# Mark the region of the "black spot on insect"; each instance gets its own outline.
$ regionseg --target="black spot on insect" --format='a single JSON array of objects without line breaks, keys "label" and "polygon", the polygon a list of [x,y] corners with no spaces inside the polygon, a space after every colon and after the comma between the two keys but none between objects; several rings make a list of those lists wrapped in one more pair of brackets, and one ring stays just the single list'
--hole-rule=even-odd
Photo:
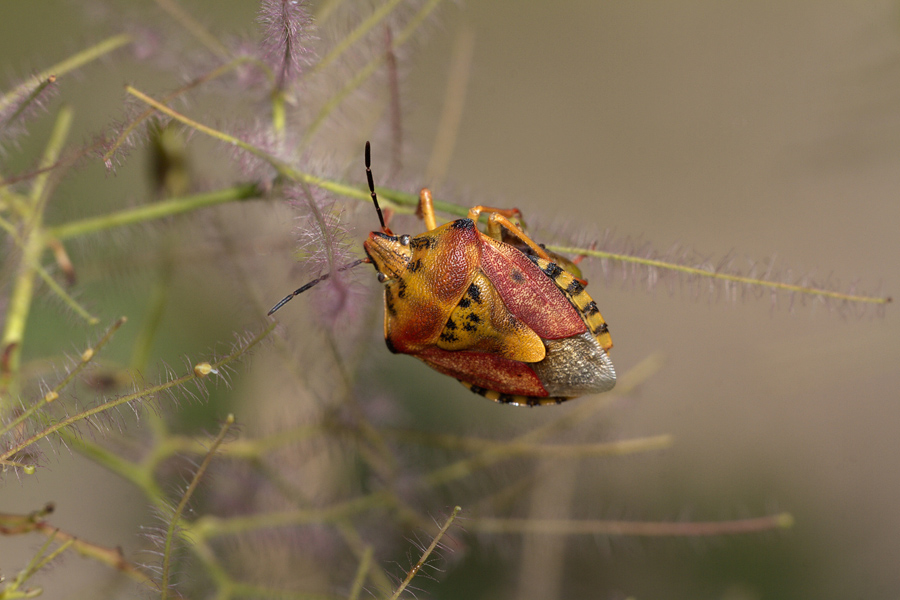
[{"label": "black spot on insect", "polygon": [[481,319],[477,314],[473,313],[469,313],[466,318],[469,321],[473,323],[480,323]]},{"label": "black spot on insect", "polygon": [[565,291],[570,295],[575,295],[579,293],[585,289],[580,282],[573,279],[571,283],[567,287]]},{"label": "black spot on insect", "polygon": [[455,330],[457,329],[457,325],[453,320],[451,317],[446,323],[445,328],[451,330]]},{"label": "black spot on insect", "polygon": [[462,308],[469,308],[471,304],[471,302],[468,298],[464,297],[459,300],[458,306]]},{"label": "black spot on insect", "polygon": [[407,285],[404,279],[399,279],[397,283],[397,297],[400,299],[405,299]]},{"label": "black spot on insect", "polygon": [[443,331],[439,337],[441,341],[449,342],[450,343],[458,341],[458,337],[454,334],[446,331]]},{"label": "black spot on insect", "polygon": [[550,263],[542,270],[546,275],[552,279],[556,279],[560,275],[563,273],[563,269],[554,263]]},{"label": "black spot on insect", "polygon": [[586,305],[582,313],[586,316],[591,316],[595,314],[599,313],[599,309],[594,301],[592,301]]},{"label": "black spot on insect", "polygon": [[505,404],[515,403],[517,401],[515,397],[510,395],[502,394],[497,398],[497,402]]},{"label": "black spot on insect", "polygon": [[600,335],[604,333],[607,333],[609,329],[607,323],[603,323],[596,328],[591,332],[595,335]]},{"label": "black spot on insect", "polygon": [[428,249],[432,249],[436,244],[436,240],[431,237],[417,237],[411,239],[409,244],[411,248],[417,250]]},{"label": "black spot on insect", "polygon": [[[490,391],[485,388],[473,385],[469,386],[469,388],[471,392],[484,396],[488,391]],[[462,380],[458,380],[461,381],[462,383]]]},{"label": "black spot on insect", "polygon": [[422,266],[422,262],[420,258],[414,261],[407,264],[407,270],[414,273],[420,270]]},{"label": "black spot on insect", "polygon": [[388,289],[385,294],[385,306],[387,311],[390,315],[396,317],[397,313],[394,303],[394,297],[392,291]]},{"label": "black spot on insect", "polygon": [[468,332],[474,332],[478,330],[477,326],[471,323],[467,323],[463,324],[463,329]]},{"label": "black spot on insect", "polygon": [[393,343],[389,338],[385,338],[385,342],[388,349],[391,353],[398,353]]},{"label": "black spot on insect", "polygon": [[469,286],[467,290],[467,296],[473,301],[480,304],[481,302],[480,294],[480,290],[474,283]]},{"label": "black spot on insect", "polygon": [[510,273],[510,276],[513,281],[520,284],[525,281],[525,277],[523,273],[517,269],[513,269]]},{"label": "black spot on insect", "polygon": [[474,223],[471,219],[465,218],[464,218],[453,221],[451,224],[451,229],[466,229],[474,227]]}]

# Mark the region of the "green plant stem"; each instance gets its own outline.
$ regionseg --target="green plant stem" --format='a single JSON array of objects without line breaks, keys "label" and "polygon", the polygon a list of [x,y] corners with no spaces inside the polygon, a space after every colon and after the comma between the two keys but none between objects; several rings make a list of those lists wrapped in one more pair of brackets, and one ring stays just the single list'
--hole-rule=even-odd
[{"label": "green plant stem", "polygon": [[99,323],[99,319],[90,313],[82,306],[61,286],[56,281],[47,271],[45,268],[39,264],[34,265],[35,271],[49,288],[55,294],[72,310],[90,325],[95,325]]},{"label": "green plant stem", "polygon": [[14,419],[0,426],[0,435],[4,435],[32,417],[42,408],[56,400],[59,394],[90,362],[108,341],[121,325],[127,321],[123,316],[112,325],[95,345],[83,353],[80,361],[58,384]]},{"label": "green plant stem", "polygon": [[57,433],[70,445],[83,455],[138,487],[153,504],[157,510],[168,510],[169,507],[165,501],[165,495],[163,490],[154,479],[154,470],[145,462],[137,464],[111,451],[68,430],[61,430]]},{"label": "green plant stem", "polygon": [[576,458],[622,456],[635,453],[670,448],[674,442],[674,437],[668,434],[623,440],[614,442],[578,444],[547,444],[520,442],[510,442],[408,430],[388,430],[384,434],[400,441],[449,449],[475,452],[491,451],[504,453],[511,458],[515,456],[526,456],[540,458]]},{"label": "green plant stem", "polygon": [[[271,83],[275,82],[275,77],[268,65],[253,57],[247,56],[240,56],[195,79],[178,89],[164,96],[162,102],[167,103],[179,97],[192,89],[221,77],[236,68],[247,63],[253,64],[263,72]],[[152,108],[148,108],[138,116],[121,131],[115,141],[103,156],[102,159],[109,169],[112,164],[112,159],[117,150],[123,146],[136,128],[156,111]]]},{"label": "green plant stem", "polygon": [[372,564],[373,550],[372,545],[367,545],[360,560],[353,582],[350,593],[347,600],[358,600],[366,580]]},{"label": "green plant stem", "polygon": [[[233,535],[257,529],[314,523],[332,523],[374,508],[397,508],[397,499],[390,490],[382,489],[321,509],[298,509],[243,516],[224,518],[205,516],[197,520],[186,533],[201,540],[227,535]],[[585,420],[648,378],[660,368],[662,362],[654,354],[637,365],[623,376],[614,392],[595,402],[584,404],[551,422],[516,438],[512,443],[534,443],[568,427]],[[417,479],[416,488],[429,489],[469,475],[477,469],[515,456],[494,449],[487,449],[479,453],[436,470]]]},{"label": "green plant stem", "polygon": [[[693,267],[688,267],[663,261],[607,252],[585,248],[547,245],[547,249],[556,252],[590,256],[637,264],[717,279],[738,282],[770,289],[776,289],[854,302],[885,304],[893,300],[889,297],[882,298],[850,294],[741,276],[713,272]],[[244,141],[195,121],[154,100],[129,85],[126,90],[131,94],[164,113],[199,131],[223,142],[237,146],[266,161],[283,176],[291,180],[309,184],[343,196],[365,200],[370,200],[368,191],[362,188],[328,180],[297,170],[278,159]],[[418,196],[394,190],[379,189],[379,197],[395,205],[411,208],[418,206]],[[434,200],[435,209],[444,213],[463,217],[468,215],[468,209],[442,201]],[[405,38],[398,36],[395,43]],[[431,0],[434,5],[441,0]]]},{"label": "green plant stem", "polygon": [[[6,460],[31,445],[53,434],[66,429],[76,423],[121,405],[148,397],[154,397],[167,390],[185,385],[202,377],[192,370],[184,375],[158,385],[149,387],[134,393],[114,398],[49,425],[45,428],[13,446],[0,455],[0,460]],[[215,362],[211,366],[216,370],[236,360],[245,354],[269,335],[276,325],[274,321],[247,343],[239,347],[235,351]]]},{"label": "green plant stem", "polygon": [[316,64],[312,72],[319,72],[323,70],[343,54],[348,49],[385,18],[399,5],[402,0],[389,0],[377,8],[374,12],[347,35],[342,37],[339,43],[325,56]]},{"label": "green plant stem", "polygon": [[438,545],[445,534],[461,510],[461,506],[456,506],[451,514],[415,565],[411,568],[404,580],[391,597],[391,600],[397,600],[415,576],[426,563],[430,555]]},{"label": "green plant stem", "polygon": [[175,530],[188,503],[213,458],[218,447],[222,442],[235,419],[233,414],[229,414],[219,433],[211,445],[204,459],[196,471],[192,480],[176,508],[169,523],[165,540],[163,552],[163,560],[161,580],[161,600],[168,599],[170,569]]},{"label": "green plant stem", "polygon": [[46,89],[56,81],[56,77],[52,75],[36,84],[34,88],[21,102],[19,106],[14,113],[9,116],[4,122],[0,123],[0,131],[8,124],[15,122],[27,109],[29,105],[35,101]]},{"label": "green plant stem", "polygon": [[[99,320],[91,314],[83,307],[67,292],[63,289],[43,266],[38,262],[32,262],[31,265],[35,272],[56,295],[71,309],[91,325],[97,324]],[[18,232],[13,225],[4,219],[0,218],[0,228],[5,230],[20,248],[24,247]],[[46,248],[46,240],[42,239],[42,245]],[[38,256],[38,261],[40,258],[41,252]]]},{"label": "green plant stem", "polygon": [[109,38],[89,48],[85,49],[62,61],[34,75],[25,82],[0,97],[0,113],[10,104],[16,102],[22,97],[27,95],[37,85],[53,76],[59,77],[85,65],[133,41],[132,35],[127,34],[120,34]]},{"label": "green plant stem", "polygon": [[[36,270],[45,247],[42,227],[44,207],[46,203],[50,172],[44,172],[36,177],[31,189],[23,239],[21,259],[8,304],[3,334],[0,340],[0,351],[5,359],[0,372],[0,416],[6,415],[11,408],[11,396],[18,395],[18,374],[25,331],[34,293]],[[40,162],[41,167],[53,164],[61,153],[72,124],[73,112],[71,108],[63,106],[59,112]]]},{"label": "green plant stem", "polygon": [[118,227],[140,223],[194,211],[199,209],[235,201],[259,198],[261,192],[256,184],[243,184],[213,192],[198,194],[149,204],[130,209],[75,221],[47,228],[46,235],[59,240],[63,240],[112,229]]},{"label": "green plant stem", "polygon": [[173,269],[172,260],[167,247],[162,250],[164,254],[160,259],[160,267],[147,300],[146,314],[133,346],[132,356],[130,362],[131,368],[139,372],[144,372],[151,355],[151,351],[167,306],[170,292]]},{"label": "green plant stem", "polygon": [[[343,196],[365,199],[369,198],[369,193],[361,188],[332,181],[299,171],[251,144],[225,133],[202,124],[160,103],[131,86],[127,86],[125,91],[158,110],[206,135],[230,145],[236,146],[265,161],[269,164],[282,176],[291,180],[310,184]],[[410,204],[415,205],[416,200]]]},{"label": "green plant stem", "polygon": [[749,277],[717,272],[694,267],[684,266],[659,260],[589,249],[584,249],[564,246],[546,245],[547,249],[554,252],[589,256],[636,264],[704,277],[773,289],[829,298],[851,302],[878,304],[892,303],[892,297],[875,297],[849,294],[805,286],[758,279]]},{"label": "green plant stem", "polygon": [[[331,98],[321,110],[307,129],[301,142],[301,146],[306,146],[330,114],[356,89],[373,75],[386,59],[386,54],[380,54],[368,63],[359,71],[335,94]],[[416,14],[410,22],[397,36],[392,39],[391,50],[395,50],[405,44],[429,15],[436,9],[442,0],[429,0]]]},{"label": "green plant stem", "polygon": [[[0,527],[6,535],[19,535],[33,532],[42,534],[49,539],[43,550],[35,555],[35,559],[42,556],[49,543],[54,540],[62,543],[67,548],[71,546],[79,555],[90,558],[117,570],[121,572],[131,579],[155,590],[155,582],[145,573],[126,561],[123,556],[120,548],[109,548],[85,541],[55,527],[43,520],[48,511],[46,509],[40,513],[34,513],[27,515],[0,514]],[[0,598],[7,598],[1,594],[5,590],[0,590]]]},{"label": "green plant stem", "polygon": [[320,509],[297,509],[223,518],[204,516],[197,520],[190,528],[186,528],[186,533],[199,539],[210,539],[227,535],[232,535],[254,530],[296,525],[330,523],[343,520],[351,516],[379,507],[389,507],[395,504],[392,494],[385,490],[380,490],[375,492]]},{"label": "green plant stem", "polygon": [[794,519],[789,513],[780,513],[775,515],[729,521],[695,522],[649,522],[586,520],[540,519],[529,518],[523,519],[476,518],[467,522],[467,526],[473,530],[488,533],[529,533],[563,535],[605,535],[654,537],[692,536],[690,537],[748,533],[793,527]]}]

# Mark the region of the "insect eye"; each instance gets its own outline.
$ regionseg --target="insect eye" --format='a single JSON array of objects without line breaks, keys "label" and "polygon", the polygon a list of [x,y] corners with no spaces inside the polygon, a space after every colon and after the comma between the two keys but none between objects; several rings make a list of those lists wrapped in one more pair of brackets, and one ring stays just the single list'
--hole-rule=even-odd
[{"label": "insect eye", "polygon": [[384,283],[387,279],[387,277],[384,273],[378,272],[377,277],[377,278],[380,283]]},{"label": "insect eye", "polygon": [[406,246],[410,245],[410,235],[406,234],[400,236],[399,240],[401,245]]}]

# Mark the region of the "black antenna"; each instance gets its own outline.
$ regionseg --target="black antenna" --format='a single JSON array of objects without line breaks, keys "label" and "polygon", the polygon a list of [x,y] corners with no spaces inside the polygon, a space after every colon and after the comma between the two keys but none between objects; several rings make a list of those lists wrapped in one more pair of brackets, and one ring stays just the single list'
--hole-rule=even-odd
[{"label": "black antenna", "polygon": [[381,208],[380,208],[375,190],[373,175],[370,168],[371,164],[371,159],[370,142],[368,140],[365,147],[365,162],[368,184],[372,200],[378,215],[382,230],[383,232],[387,229]]},{"label": "black antenna", "polygon": [[[377,200],[377,196],[375,191],[373,175],[370,168],[371,162],[371,157],[370,144],[367,140],[365,148],[365,162],[368,185],[374,205],[376,209],[383,232],[389,232],[384,220],[383,214]],[[270,316],[296,296],[304,292],[330,277],[332,273],[327,273],[307,283],[282,299],[266,315]],[[370,262],[370,259],[367,257],[337,268],[335,272],[341,272],[352,268],[360,264]]]},{"label": "black antenna", "polygon": [[[332,273],[327,273],[307,283],[284,298],[275,305],[266,315],[270,316],[288,302],[296,296],[304,292],[330,277]],[[339,267],[335,272],[341,272],[347,270],[364,263],[369,262],[369,258],[363,258],[355,261],[346,265]]]}]

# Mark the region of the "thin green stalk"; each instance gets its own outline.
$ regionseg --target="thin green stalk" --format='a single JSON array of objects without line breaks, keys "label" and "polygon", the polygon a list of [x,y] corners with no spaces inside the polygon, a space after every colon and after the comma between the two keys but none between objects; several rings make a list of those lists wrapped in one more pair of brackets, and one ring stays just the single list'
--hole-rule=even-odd
[{"label": "thin green stalk", "polygon": [[693,522],[650,522],[589,520],[493,518],[477,518],[467,522],[467,528],[486,533],[517,534],[527,533],[563,535],[606,535],[654,537],[716,536],[730,534],[741,534],[778,529],[786,529],[793,526],[794,518],[788,513],[780,513],[774,515],[729,521]]},{"label": "thin green stalk", "polygon": [[372,545],[367,545],[364,551],[356,572],[348,599],[349,600],[358,600],[366,580],[372,564],[373,550]]},{"label": "thin green stalk", "polygon": [[[202,124],[183,115],[146,95],[133,87],[127,86],[126,91],[156,109],[208,136],[230,145],[236,146],[265,161],[275,169],[281,175],[293,181],[303,182],[332,192],[339,195],[360,199],[370,199],[369,193],[361,188],[321,178],[295,169],[282,161],[260,149],[240,139]],[[406,197],[403,203],[414,207],[418,199],[410,194],[397,194]]]},{"label": "thin green stalk", "polygon": [[0,129],[13,122],[27,110],[28,106],[32,103],[51,85],[56,82],[56,76],[52,75],[37,83],[33,90],[23,99],[16,111],[7,118],[4,122],[0,123]]},{"label": "thin green stalk", "polygon": [[[0,374],[0,415],[6,414],[10,408],[9,397],[18,394],[18,375],[25,330],[34,292],[36,271],[34,265],[38,265],[45,246],[42,225],[50,174],[46,172],[35,178],[29,196],[29,213],[26,219],[24,238],[20,262],[10,295],[0,349],[6,361]],[[61,107],[40,163],[41,167],[55,163],[61,153],[72,124],[73,112],[70,107]]]},{"label": "thin green stalk", "polygon": [[[227,518],[203,517],[194,523],[188,533],[198,539],[207,539],[220,536],[237,534],[262,528],[340,521],[364,511],[380,507],[390,507],[396,505],[396,499],[388,489],[381,489],[323,509],[298,509]],[[652,376],[662,364],[655,355],[644,360],[623,376],[615,392],[609,394],[601,401],[586,403],[549,423],[516,438],[512,443],[534,443],[585,419],[600,410],[615,398],[627,393],[637,385]],[[429,489],[469,475],[477,469],[499,461],[514,458],[493,449],[487,449],[475,455],[437,469],[417,479],[417,488]]]},{"label": "thin green stalk", "polygon": [[350,517],[375,508],[392,506],[394,502],[391,493],[385,490],[380,490],[361,496],[320,509],[296,509],[222,518],[207,515],[202,517],[189,527],[185,526],[187,534],[198,539],[204,540],[227,535],[233,535],[261,529],[310,524],[318,524],[340,522]]},{"label": "thin green stalk", "polygon": [[262,191],[254,184],[243,184],[221,190],[162,201],[108,214],[75,221],[47,228],[46,235],[59,240],[63,240],[120,227],[176,215],[224,203],[259,198]]},{"label": "thin green stalk", "polygon": [[613,442],[577,444],[545,444],[514,441],[510,442],[408,430],[388,430],[384,432],[399,441],[439,447],[445,449],[475,452],[496,451],[509,457],[522,456],[541,458],[575,458],[621,456],[635,453],[670,448],[674,442],[674,437],[668,434],[629,439]]},{"label": "thin green stalk", "polygon": [[[633,263],[718,279],[750,284],[772,289],[779,289],[849,301],[879,304],[891,303],[892,299],[848,294],[826,290],[713,272],[662,261],[583,248],[547,245],[547,249],[556,252],[592,256]],[[190,119],[129,86],[127,91],[155,108],[193,128],[223,142],[237,146],[266,161],[283,176],[294,181],[304,182],[346,197],[369,200],[369,193],[362,188],[328,180],[299,171],[251,144]],[[392,190],[378,189],[379,197],[399,206],[414,207],[418,205],[417,195]],[[445,202],[434,200],[435,209],[444,213],[459,216],[466,216],[469,212],[465,208]],[[432,0],[421,12],[437,4],[441,0]],[[404,38],[399,36],[395,40],[395,45]]]},{"label": "thin green stalk", "polygon": [[55,386],[40,399],[35,402],[14,419],[0,426],[0,437],[17,427],[37,413],[40,409],[56,400],[59,396],[59,392],[67,386],[90,362],[93,358],[106,344],[121,325],[125,323],[127,319],[123,316],[110,327],[96,344],[82,353],[80,362]]},{"label": "thin green stalk", "polygon": [[[34,512],[27,515],[0,514],[0,526],[7,535],[24,534],[33,532],[42,534],[48,538],[48,542],[44,546],[35,556],[31,563],[39,559],[54,540],[75,550],[81,557],[90,558],[119,571],[134,581],[155,589],[155,582],[146,574],[124,559],[120,548],[109,548],[83,540],[52,526],[43,520],[53,509],[49,505],[42,510]],[[25,597],[30,596],[3,596],[0,589],[0,598]]]},{"label": "thin green stalk", "polygon": [[[75,539],[69,539],[63,543],[53,551],[42,558],[39,563],[36,564],[30,574],[34,574],[42,569],[68,549],[73,546]],[[48,545],[52,540],[53,538],[48,539]]]},{"label": "thin green stalk", "polygon": [[[250,63],[254,64],[261,69],[271,83],[275,82],[275,75],[268,66],[255,57],[247,56],[240,56],[202,76],[196,78],[190,82],[163,97],[162,102],[167,103],[196,87],[214,80],[224,75],[243,64]],[[117,150],[124,145],[126,141],[142,122],[154,114],[154,108],[148,108],[134,119],[128,126],[124,128],[102,158],[103,162],[109,167],[113,157]]]},{"label": "thin green stalk", "polygon": [[[38,262],[33,262],[31,266],[37,274],[59,298],[82,318],[91,325],[97,324],[99,320],[91,314],[83,307],[67,292],[63,289],[43,266]],[[0,228],[5,230],[20,248],[24,245],[14,225],[0,216]]]},{"label": "thin green stalk", "polygon": [[[29,446],[51,435],[67,428],[85,419],[124,404],[147,397],[154,397],[167,390],[182,386],[203,376],[192,370],[186,374],[169,381],[129,394],[114,398],[64,419],[50,425],[17,444],[0,455],[0,460],[8,459]],[[213,363],[211,367],[216,370],[236,360],[248,352],[265,338],[274,328],[277,323],[273,321],[262,332],[230,354]]]},{"label": "thin green stalk", "polygon": [[324,57],[315,66],[312,72],[319,72],[323,70],[372,29],[385,18],[399,5],[402,0],[389,0],[379,7],[366,19],[347,35],[342,37],[339,43]]},{"label": "thin green stalk", "polygon": [[807,295],[817,296],[852,302],[875,304],[887,304],[892,302],[892,297],[875,297],[842,293],[829,290],[779,282],[723,273],[671,263],[665,261],[603,251],[562,246],[546,245],[547,249],[554,252],[589,256],[608,259],[710,278],[773,289],[801,293]]},{"label": "thin green stalk", "polygon": [[[167,255],[162,257],[159,271],[147,300],[146,316],[135,340],[130,364],[131,368],[142,372],[144,371],[151,355],[151,351],[159,329],[168,302],[172,276],[172,257]],[[168,253],[167,248],[162,251]]]},{"label": "thin green stalk", "polygon": [[154,479],[152,468],[145,462],[137,464],[112,451],[69,430],[60,430],[58,433],[68,445],[72,446],[78,452],[100,466],[130,482],[140,489],[157,510],[167,509],[164,491]]},{"label": "thin green stalk", "polygon": [[[380,54],[368,63],[349,80],[341,90],[337,92],[321,110],[306,131],[300,146],[306,146],[314,135],[334,109],[342,103],[346,97],[376,72],[386,59],[386,55]],[[427,17],[435,10],[442,0],[430,0],[418,12],[407,26],[397,36],[392,39],[391,47],[392,51],[400,47],[409,40],[412,35]]]},{"label": "thin green stalk", "polygon": [[53,76],[59,77],[85,65],[133,41],[133,37],[128,34],[120,34],[109,38],[91,47],[81,51],[66,59],[36,74],[12,90],[0,97],[0,113],[10,104],[16,102],[21,97],[27,95],[37,82],[45,81]]},{"label": "thin green stalk", "polygon": [[[511,440],[508,444],[534,444],[589,418],[615,400],[626,394],[639,383],[649,378],[662,364],[656,355],[647,358],[633,368],[622,377],[614,391],[591,403],[583,403],[567,413],[541,426],[531,430]],[[477,471],[498,462],[514,458],[515,454],[507,454],[501,448],[489,447],[477,453],[435,470],[419,478],[419,485],[428,488],[437,487],[468,476]]]},{"label": "thin green stalk", "polygon": [[[74,540],[70,539],[63,543],[52,552],[45,554],[55,538],[55,531],[46,541],[32,558],[26,568],[19,572],[11,586],[13,592],[17,591],[34,575],[42,569],[66,550],[74,544]],[[31,597],[30,590],[24,590],[19,596],[12,595],[9,597]]]},{"label": "thin green stalk", "polygon": [[39,264],[34,265],[35,271],[50,289],[54,293],[73,311],[90,325],[95,325],[99,323],[99,319],[91,314],[82,306],[61,286],[56,281],[47,271],[45,268]]},{"label": "thin green stalk", "polygon": [[425,171],[425,180],[433,191],[441,187],[445,179],[454,152],[462,118],[466,95],[470,78],[472,60],[474,55],[475,37],[474,30],[469,26],[463,26],[456,37],[451,55],[451,60],[444,97],[443,108],[439,119],[431,156]]},{"label": "thin green stalk", "polygon": [[446,533],[461,510],[461,506],[456,506],[449,517],[415,565],[411,568],[404,580],[391,597],[391,600],[397,600],[412,580],[426,563],[429,557]]},{"label": "thin green stalk", "polygon": [[222,442],[235,419],[233,414],[229,414],[219,433],[212,443],[204,459],[198,468],[175,510],[170,521],[165,540],[163,552],[163,560],[161,580],[161,600],[168,598],[170,569],[175,530],[188,503],[214,456],[218,447]]}]

